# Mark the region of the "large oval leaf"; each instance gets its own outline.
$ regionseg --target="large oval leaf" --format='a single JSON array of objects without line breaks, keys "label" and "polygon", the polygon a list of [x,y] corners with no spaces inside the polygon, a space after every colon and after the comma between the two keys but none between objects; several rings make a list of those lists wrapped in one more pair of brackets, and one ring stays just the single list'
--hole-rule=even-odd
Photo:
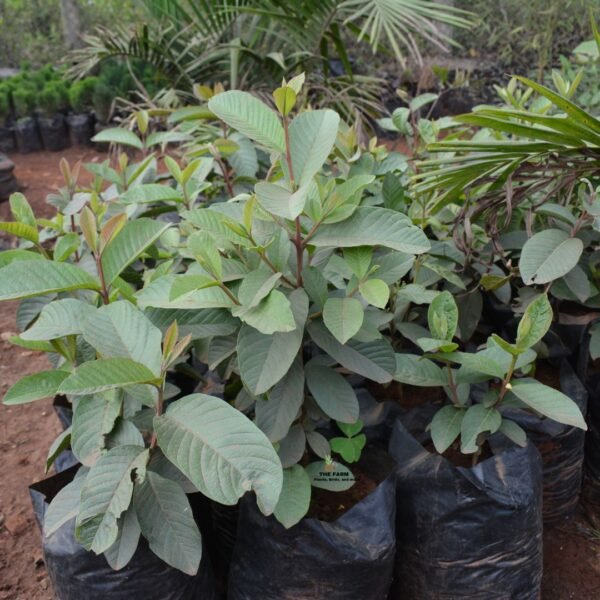
[{"label": "large oval leaf", "polygon": [[183,398],[171,404],[164,415],[155,417],[154,422],[159,444],[164,454],[206,495],[216,501],[229,505],[235,504],[244,493],[251,490],[255,491],[259,505],[265,514],[271,514],[276,506],[281,490],[283,478],[281,464],[272,445],[263,433],[240,412],[219,398],[201,394],[195,394]]},{"label": "large oval leaf", "polygon": [[343,423],[355,423],[359,416],[359,404],[354,390],[344,377],[329,367],[308,363],[305,369],[307,385],[313,397],[319,406],[330,418]]},{"label": "large oval leaf", "polygon": [[547,283],[564,276],[576,266],[583,251],[583,243],[580,239],[571,237],[564,231],[557,229],[549,229],[536,234],[524,244],[519,264],[522,279],[526,285]]}]

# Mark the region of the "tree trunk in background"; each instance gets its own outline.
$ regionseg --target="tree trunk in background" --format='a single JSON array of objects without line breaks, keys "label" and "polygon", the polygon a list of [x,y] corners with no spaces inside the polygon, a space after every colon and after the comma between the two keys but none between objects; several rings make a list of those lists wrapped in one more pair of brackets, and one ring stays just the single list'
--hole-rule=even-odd
[{"label": "tree trunk in background", "polygon": [[68,49],[73,49],[81,46],[80,29],[80,19],[79,8],[76,0],[60,0],[62,22],[65,47]]}]

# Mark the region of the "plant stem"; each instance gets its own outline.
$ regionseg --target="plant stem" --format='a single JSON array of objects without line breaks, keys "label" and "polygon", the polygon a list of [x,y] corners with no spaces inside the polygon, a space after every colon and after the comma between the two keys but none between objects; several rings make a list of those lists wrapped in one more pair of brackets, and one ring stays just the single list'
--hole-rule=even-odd
[{"label": "plant stem", "polygon": [[[163,411],[163,398],[164,396],[163,385],[157,386],[158,392],[156,407],[156,416],[161,416]],[[157,445],[157,437],[155,432],[153,431],[150,444],[150,449],[154,449]]]},{"label": "plant stem", "polygon": [[230,174],[220,154],[215,154],[215,157],[221,169],[223,174],[224,180],[229,196],[233,198],[235,194],[231,180]]},{"label": "plant stem", "polygon": [[108,288],[106,284],[103,268],[100,255],[97,255],[95,258],[97,269],[99,276],[101,284],[101,296],[104,304],[106,305],[110,303]]},{"label": "plant stem", "polygon": [[[297,280],[296,286],[301,288],[303,283],[302,280],[303,260],[304,246],[302,236],[300,217],[298,216],[295,220],[295,235],[292,241],[296,248],[297,272],[296,278]],[[288,120],[284,115],[283,121],[284,134],[286,151],[285,150],[286,161],[288,169],[292,193],[296,191],[296,186],[290,147],[289,128]]]},{"label": "plant stem", "polygon": [[219,286],[226,294],[236,305],[240,306],[241,304],[233,294],[225,285],[223,282],[219,282]]},{"label": "plant stem", "polygon": [[518,357],[512,354],[512,359],[507,373],[502,383],[500,391],[498,396],[498,400],[496,402],[497,406],[501,402],[506,394],[508,387],[507,387],[511,380],[515,369]]},{"label": "plant stem", "polygon": [[452,368],[450,363],[446,363],[446,367],[448,375],[448,385],[450,389],[452,397],[453,403],[457,406],[461,406],[461,403],[459,399],[458,394],[457,387],[455,382]]}]

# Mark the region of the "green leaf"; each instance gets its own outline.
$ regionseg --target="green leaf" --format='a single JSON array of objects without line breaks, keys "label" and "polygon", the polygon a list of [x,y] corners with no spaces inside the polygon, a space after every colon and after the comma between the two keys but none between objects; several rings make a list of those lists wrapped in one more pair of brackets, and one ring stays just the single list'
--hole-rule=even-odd
[{"label": "green leaf", "polygon": [[0,253],[0,269],[15,261],[40,260],[47,260],[42,255],[36,252],[19,249],[15,249],[11,250],[5,250]]},{"label": "green leaf", "polygon": [[366,444],[367,439],[365,434],[360,434],[351,438],[334,438],[330,440],[331,450],[341,455],[342,458],[347,462],[351,463],[356,462],[360,459],[361,453]]},{"label": "green leaf", "polygon": [[57,493],[50,503],[45,513],[44,518],[43,533],[45,537],[49,537],[65,524],[76,517],[79,511],[80,505],[81,491],[89,470],[82,466],[77,472],[75,478]]},{"label": "green leaf", "polygon": [[357,209],[351,217],[342,222],[321,226],[310,240],[310,244],[320,247],[339,247],[343,248],[358,246],[383,246],[410,254],[421,254],[430,249],[430,243],[422,230],[412,225],[405,215],[385,208],[369,207],[362,207]]},{"label": "green leaf", "polygon": [[145,480],[134,489],[134,504],[142,534],[148,541],[151,550],[160,558],[169,565],[189,575],[196,575],[202,556],[202,540],[187,497],[178,483],[165,478],[154,472],[148,470]]},{"label": "green leaf", "polygon": [[155,184],[142,184],[140,185],[132,186],[121,194],[118,199],[120,203],[131,204],[141,204],[166,202],[170,201],[181,202],[184,200],[181,192],[167,185]]},{"label": "green leaf", "polygon": [[345,344],[341,344],[333,337],[322,323],[314,322],[309,324],[308,331],[313,341],[323,350],[343,366],[353,372],[379,383],[386,383],[391,381],[396,369],[396,361],[392,347],[386,340],[380,339],[370,342],[360,342],[351,340]]},{"label": "green leaf", "polygon": [[499,430],[502,433],[512,441],[518,445],[522,447],[526,446],[527,442],[527,435],[524,429],[516,423],[508,419],[503,418],[502,423]]},{"label": "green leaf", "polygon": [[323,312],[323,321],[329,330],[341,344],[344,344],[359,331],[362,325],[364,317],[364,310],[361,303],[356,298],[330,298],[326,301]]},{"label": "green leaf", "polygon": [[563,393],[559,391],[530,379],[525,380],[513,381],[511,387],[511,392],[524,403],[539,413],[560,423],[573,426],[587,431],[587,426],[580,409],[574,401]]},{"label": "green leaf", "polygon": [[162,358],[161,346],[162,336],[161,332],[142,312],[127,301],[117,301],[96,310],[94,315],[85,322],[83,329],[83,338],[104,358],[128,358],[147,367],[157,378],[160,374]]},{"label": "green leaf", "polygon": [[293,220],[303,212],[308,195],[308,185],[303,186],[293,192],[286,188],[272,183],[264,182],[258,182],[255,187],[256,196],[259,203],[266,211],[270,213],[286,219]]},{"label": "green leaf", "polygon": [[443,407],[436,412],[431,423],[430,429],[432,440],[436,450],[439,454],[443,454],[457,438],[461,432],[461,426],[463,418],[467,409],[449,405]]},{"label": "green leaf", "polygon": [[322,310],[328,297],[328,286],[327,281],[323,276],[320,270],[315,267],[310,266],[303,269],[302,274],[303,286],[311,301],[314,302],[318,309]]},{"label": "green leaf", "polygon": [[101,131],[94,136],[91,141],[98,143],[110,143],[128,146],[141,150],[143,149],[143,143],[137,135],[131,131],[118,127],[113,128],[109,128]]},{"label": "green leaf", "polygon": [[235,504],[244,493],[251,490],[255,491],[261,511],[265,514],[271,514],[276,506],[281,490],[283,478],[281,464],[272,445],[263,433],[239,411],[220,399],[202,394],[194,394],[176,401],[169,406],[165,415],[155,417],[154,424],[159,444],[165,456],[177,466],[197,487],[200,491],[217,502],[229,505]]},{"label": "green leaf", "polygon": [[287,529],[291,528],[301,520],[307,513],[310,507],[311,493],[311,480],[303,467],[298,464],[283,470],[283,485],[281,494],[274,512],[275,518]]},{"label": "green leaf", "polygon": [[86,396],[80,399],[76,406],[73,414],[72,437],[71,445],[74,454],[79,461],[86,466],[92,466],[98,459],[102,452],[106,448],[105,437],[113,428],[121,410],[122,402],[119,394],[107,393],[108,394]]},{"label": "green leaf", "polygon": [[98,290],[100,286],[98,280],[79,268],[70,264],[43,260],[30,260],[25,262],[15,261],[0,269],[0,301],[7,300],[33,297],[53,292],[65,292],[80,289]]},{"label": "green leaf", "polygon": [[188,240],[188,248],[195,258],[205,270],[217,279],[221,280],[223,276],[222,259],[214,239],[207,231],[200,231],[192,234]]},{"label": "green leaf", "polygon": [[257,269],[248,273],[243,279],[238,292],[238,299],[245,308],[254,308],[268,295],[278,282],[282,275],[281,273],[275,273],[262,269]]},{"label": "green leaf", "polygon": [[33,243],[39,243],[39,234],[37,228],[26,224],[12,221],[10,222],[0,222],[0,231],[3,231],[17,237],[24,239]]},{"label": "green leaf", "polygon": [[68,378],[70,373],[59,370],[49,370],[40,372],[24,377],[11,387],[6,393],[3,400],[4,405],[14,405],[27,403],[46,398],[56,395],[64,380]]},{"label": "green leaf", "polygon": [[383,309],[387,304],[390,294],[389,286],[383,281],[379,279],[370,279],[359,284],[359,290],[364,299],[372,305]]},{"label": "green leaf", "polygon": [[493,407],[486,407],[482,404],[475,404],[468,408],[462,419],[461,428],[461,451],[467,454],[476,452],[478,448],[478,436],[482,433],[487,432],[494,433],[501,427],[502,417],[499,411]]},{"label": "green leaf", "polygon": [[94,314],[96,310],[91,304],[74,299],[64,299],[54,301],[44,307],[34,325],[21,334],[21,338],[25,340],[39,341],[50,340],[70,335],[76,335],[82,333],[84,325],[88,318]]},{"label": "green leaf", "polygon": [[428,310],[428,322],[429,328],[435,338],[450,341],[455,336],[458,324],[458,307],[452,295],[447,290],[437,295],[432,301]]},{"label": "green leaf", "polygon": [[[293,119],[289,127],[290,149],[294,179],[296,184],[301,187],[307,185],[319,171],[327,159],[332,149],[336,139],[340,119],[337,113],[329,109],[305,111]],[[286,163],[282,167],[288,175]]]},{"label": "green leaf", "polygon": [[57,436],[49,449],[45,469],[46,473],[47,473],[58,456],[71,445],[71,427],[68,427]]},{"label": "green leaf", "polygon": [[156,375],[145,366],[129,359],[121,358],[106,358],[85,363],[80,366],[68,377],[62,383],[58,391],[63,394],[84,395],[92,394],[111,389],[137,384],[155,383],[157,379]]},{"label": "green leaf", "polygon": [[524,350],[530,348],[543,338],[551,326],[553,318],[553,310],[546,294],[542,294],[529,303],[518,325],[517,338],[517,346]]},{"label": "green leaf", "polygon": [[596,323],[591,327],[589,332],[590,336],[589,346],[591,359],[595,360],[600,357],[600,323]]},{"label": "green leaf", "polygon": [[519,266],[522,279],[526,285],[547,283],[565,275],[576,266],[583,252],[583,242],[578,238],[571,237],[564,231],[557,229],[549,229],[536,234],[525,243],[522,250]]},{"label": "green leaf", "polygon": [[128,222],[103,251],[101,259],[106,285],[112,284],[122,271],[136,259],[146,248],[152,244],[169,228],[170,224],[146,218],[141,218]]},{"label": "green leaf", "polygon": [[456,352],[447,358],[462,365],[468,369],[477,373],[481,373],[485,375],[502,379],[507,372],[508,366],[495,360],[495,354],[488,349],[474,353],[466,352]]},{"label": "green leaf", "polygon": [[366,247],[358,247],[348,248],[343,251],[344,259],[354,274],[359,280],[364,278],[367,274],[372,260],[373,248],[364,246]]},{"label": "green leaf", "polygon": [[175,319],[178,324],[181,336],[192,335],[192,339],[204,338],[214,336],[226,336],[235,333],[239,326],[239,321],[231,316],[227,310],[219,309],[181,310],[177,309],[149,308],[144,311],[145,315],[164,332]]},{"label": "green leaf", "polygon": [[289,298],[297,329],[289,332],[266,335],[246,325],[241,328],[238,338],[238,358],[240,373],[245,386],[255,395],[259,395],[267,391],[281,379],[287,373],[301,346],[304,330],[304,326],[308,313],[308,299],[302,288],[291,293]]},{"label": "green leaf", "polygon": [[401,354],[399,353],[395,355],[396,365],[396,370],[393,379],[397,381],[415,386],[425,387],[438,386],[444,386],[448,384],[448,378],[441,368],[432,361],[426,358],[411,354]]},{"label": "green leaf", "polygon": [[214,96],[208,103],[209,110],[230,126],[249,138],[271,150],[278,152],[285,152],[284,130],[277,114],[254,96],[246,92],[232,90]]},{"label": "green leaf", "polygon": [[90,470],[81,491],[81,506],[77,517],[75,534],[77,540],[85,549],[93,551],[98,554],[110,548],[117,539],[119,530],[117,520],[131,503],[134,483],[134,475],[143,480],[150,451],[138,446],[120,446],[110,450],[98,460]]},{"label": "green leaf", "polygon": [[80,245],[80,237],[75,233],[68,233],[68,234],[61,236],[58,240],[54,248],[53,259],[56,261],[63,262],[67,260],[70,256],[76,252]]},{"label": "green leaf", "polygon": [[269,335],[280,332],[291,332],[296,329],[296,325],[290,302],[286,296],[281,292],[276,289],[270,292],[266,298],[253,308],[237,307],[232,310],[232,314],[265,335]]},{"label": "green leaf", "polygon": [[15,220],[21,223],[28,225],[37,230],[37,223],[35,215],[28,201],[22,193],[14,193],[10,196],[9,201],[11,212]]},{"label": "green leaf", "polygon": [[355,479],[349,468],[335,461],[330,463],[323,461],[316,461],[308,465],[305,469],[311,481],[311,485],[314,487],[334,492],[339,492],[348,490],[354,485]]},{"label": "green leaf", "polygon": [[296,418],[304,400],[304,370],[298,356],[284,377],[271,389],[267,400],[257,399],[255,407],[256,424],[272,442],[277,442],[286,436],[292,424]]},{"label": "green leaf", "polygon": [[105,558],[113,570],[120,570],[126,566],[133,557],[138,546],[141,530],[134,507],[131,505],[120,518],[118,524],[119,530],[118,535],[116,540],[104,553]]},{"label": "green leaf", "polygon": [[344,377],[331,368],[312,363],[308,363],[305,368],[306,383],[313,397],[321,409],[331,418],[344,423],[353,423],[357,421],[359,416],[359,404],[354,390]]}]

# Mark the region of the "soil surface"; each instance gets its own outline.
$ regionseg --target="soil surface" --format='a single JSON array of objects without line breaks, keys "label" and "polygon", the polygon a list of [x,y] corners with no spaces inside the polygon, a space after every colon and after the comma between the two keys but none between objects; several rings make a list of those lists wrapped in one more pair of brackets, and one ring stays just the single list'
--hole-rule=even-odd
[{"label": "soil surface", "polygon": [[[44,477],[44,464],[48,448],[61,428],[51,406],[51,400],[31,404],[14,407],[0,406],[0,514],[0,600],[51,600],[52,593],[41,555],[40,536],[32,511],[27,488],[29,484]],[[598,600],[600,596],[600,531],[593,529],[582,515],[578,514],[546,532],[544,538],[545,550],[544,565],[543,600]],[[86,162],[105,160],[106,156],[87,149],[70,149],[58,154],[45,153],[10,156],[16,164],[15,174],[25,188],[24,192],[38,215],[51,216],[54,210],[45,204],[45,196],[63,184],[58,165],[60,157],[64,155],[71,164],[79,160]],[[17,302],[0,303],[0,396],[23,375],[47,368],[46,358],[40,354],[13,347],[5,340],[16,331],[15,318]],[[0,206],[0,221],[9,218],[8,204],[3,202]],[[9,240],[0,238],[0,248]],[[82,181],[87,176],[82,169]]]}]

